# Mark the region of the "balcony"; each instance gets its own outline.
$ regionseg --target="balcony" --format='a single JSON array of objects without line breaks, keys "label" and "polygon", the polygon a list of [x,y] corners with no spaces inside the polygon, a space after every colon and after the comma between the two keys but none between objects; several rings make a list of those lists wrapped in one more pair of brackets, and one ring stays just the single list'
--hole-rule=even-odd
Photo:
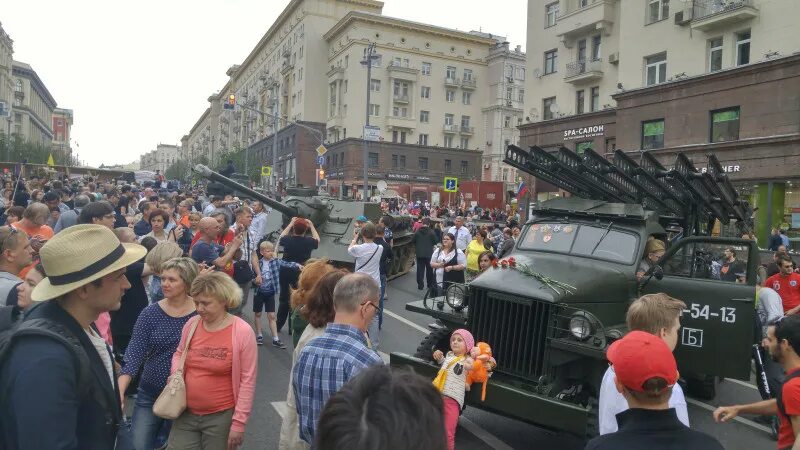
[{"label": "balcony", "polygon": [[475,127],[462,125],[460,128],[460,134],[465,135],[473,135],[474,133],[474,128]]},{"label": "balcony", "polygon": [[334,66],[326,74],[329,80],[330,81],[344,80],[344,73],[345,72],[344,68]]},{"label": "balcony", "polygon": [[410,81],[414,82],[418,81],[419,73],[419,69],[414,68],[405,66],[392,62],[387,66],[387,70],[391,78],[402,80]]},{"label": "balcony", "polygon": [[557,18],[556,29],[556,35],[560,37],[564,42],[570,42],[577,37],[583,36],[590,32],[601,31],[606,35],[610,34],[614,19],[616,0],[594,0],[586,6],[580,7],[580,3],[573,0],[570,8]]},{"label": "balcony", "polygon": [[571,62],[566,65],[566,74],[564,78],[565,81],[571,83],[579,83],[587,81],[592,81],[600,78],[603,76],[602,67],[602,59],[594,59],[592,60],[587,60]]},{"label": "balcony", "polygon": [[475,89],[476,87],[476,79],[474,78],[466,79],[466,78],[461,80],[461,87],[464,89]]},{"label": "balcony", "polygon": [[403,103],[408,104],[409,102],[409,95],[407,94],[393,94],[393,99],[395,103]]},{"label": "balcony", "polygon": [[386,122],[387,128],[392,129],[403,129],[410,130],[416,128],[416,121],[414,118],[399,116],[386,116]]},{"label": "balcony", "polygon": [[444,81],[445,86],[459,87],[460,85],[460,81],[458,78],[446,77]]},{"label": "balcony", "polygon": [[443,131],[444,133],[453,134],[457,133],[459,130],[459,126],[454,124],[445,124],[443,127]]},{"label": "balcony", "polygon": [[754,6],[754,0],[695,0],[692,10],[692,17],[691,28],[702,31],[710,31],[714,29],[745,21],[759,16],[759,11]]}]

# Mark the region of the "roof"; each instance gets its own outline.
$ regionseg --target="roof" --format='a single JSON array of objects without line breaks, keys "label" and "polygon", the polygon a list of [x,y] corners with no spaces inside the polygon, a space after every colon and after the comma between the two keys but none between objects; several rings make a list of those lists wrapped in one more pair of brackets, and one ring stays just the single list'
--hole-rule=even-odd
[{"label": "roof", "polygon": [[418,22],[386,16],[379,14],[356,11],[351,11],[336,23],[323,37],[326,41],[330,41],[340,33],[350,24],[357,21],[368,22],[406,29],[418,32],[420,31],[428,33],[471,42],[484,45],[493,45],[497,43],[497,39],[476,33],[472,33]]},{"label": "roof", "polygon": [[31,83],[36,90],[46,103],[51,109],[56,107],[57,103],[36,72],[29,64],[18,61],[12,61],[13,74],[23,76],[31,80]]}]

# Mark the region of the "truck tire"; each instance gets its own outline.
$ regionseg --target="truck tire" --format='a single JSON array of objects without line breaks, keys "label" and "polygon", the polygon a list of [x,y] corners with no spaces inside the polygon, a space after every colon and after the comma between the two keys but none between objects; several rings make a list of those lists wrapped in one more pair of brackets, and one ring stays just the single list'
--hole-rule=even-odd
[{"label": "truck tire", "polygon": [[716,394],[717,377],[711,375],[693,374],[686,377],[686,394],[703,400],[711,400],[715,398]]},{"label": "truck tire", "polygon": [[599,435],[599,399],[595,396],[590,396],[587,407],[588,411],[585,438],[587,441]]},{"label": "truck tire", "polygon": [[435,350],[440,350],[446,354],[449,350],[449,343],[451,332],[447,327],[443,327],[434,330],[424,338],[415,351],[414,357],[427,361],[434,362],[432,355]]}]

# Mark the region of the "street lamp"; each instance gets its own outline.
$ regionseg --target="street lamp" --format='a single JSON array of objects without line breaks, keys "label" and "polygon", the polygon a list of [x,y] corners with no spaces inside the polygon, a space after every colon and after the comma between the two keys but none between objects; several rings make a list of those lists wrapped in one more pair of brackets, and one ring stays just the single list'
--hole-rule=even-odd
[{"label": "street lamp", "polygon": [[365,124],[363,135],[363,201],[367,202],[369,197],[368,172],[368,141],[366,137],[366,131],[369,126],[370,111],[369,110],[370,104],[371,82],[371,73],[372,61],[380,58],[380,55],[375,54],[375,43],[371,41],[365,51],[364,58],[360,63],[367,67],[366,99]]}]

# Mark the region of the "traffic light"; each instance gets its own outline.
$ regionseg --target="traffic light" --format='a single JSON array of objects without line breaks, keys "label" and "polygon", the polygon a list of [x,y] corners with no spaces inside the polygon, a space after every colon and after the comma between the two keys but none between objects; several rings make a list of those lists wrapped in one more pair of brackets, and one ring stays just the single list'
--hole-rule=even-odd
[{"label": "traffic light", "polygon": [[227,100],[224,105],[224,109],[229,110],[233,110],[236,104],[236,98],[235,94],[230,94],[227,99]]},{"label": "traffic light", "polygon": [[325,177],[325,170],[323,169],[319,169],[318,172],[318,176],[319,180],[323,180]]}]

